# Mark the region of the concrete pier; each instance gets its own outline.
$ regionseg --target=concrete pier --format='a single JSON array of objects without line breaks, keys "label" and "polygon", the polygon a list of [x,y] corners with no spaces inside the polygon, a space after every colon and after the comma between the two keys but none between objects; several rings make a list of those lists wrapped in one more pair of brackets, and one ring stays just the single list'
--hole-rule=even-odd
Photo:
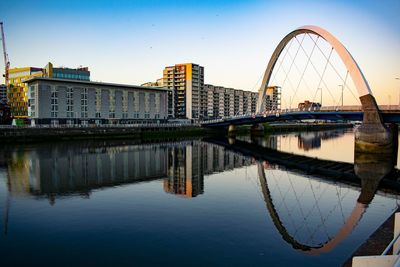
[{"label": "concrete pier", "polygon": [[363,153],[391,154],[393,150],[393,134],[391,130],[383,124],[383,120],[378,107],[375,98],[369,94],[361,97],[360,98],[363,108],[364,115],[363,116],[363,123],[360,127],[356,129],[355,136],[355,151]]}]

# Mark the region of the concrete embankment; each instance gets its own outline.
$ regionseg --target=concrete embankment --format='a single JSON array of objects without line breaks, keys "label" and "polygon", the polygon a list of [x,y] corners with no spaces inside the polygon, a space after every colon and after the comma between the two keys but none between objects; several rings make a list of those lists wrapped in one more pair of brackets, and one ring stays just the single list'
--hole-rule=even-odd
[{"label": "concrete embankment", "polygon": [[[94,127],[8,127],[0,128],[0,142],[40,142],[45,141],[95,139],[159,139],[209,136],[213,135],[224,136],[228,134],[227,129],[213,129],[194,126],[182,126],[160,127],[122,127],[120,126]],[[297,124],[269,124],[265,126],[265,134],[276,132],[309,131],[325,130],[343,128],[350,128],[353,124],[341,123],[311,124]],[[250,134],[250,126],[243,126],[238,129],[238,134]]]},{"label": "concrete embankment", "polygon": [[62,127],[64,128],[56,127],[47,128],[41,127],[20,127],[0,128],[0,142],[37,142],[55,140],[70,140],[93,139],[154,139],[173,138],[197,136],[202,136],[210,134],[210,130],[203,128],[188,126],[182,126],[178,127],[69,127]]}]

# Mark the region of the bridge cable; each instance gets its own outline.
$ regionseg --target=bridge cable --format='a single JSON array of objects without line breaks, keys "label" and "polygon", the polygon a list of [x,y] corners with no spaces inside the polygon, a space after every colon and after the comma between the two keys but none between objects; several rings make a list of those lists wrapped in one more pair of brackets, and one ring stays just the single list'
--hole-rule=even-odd
[{"label": "bridge cable", "polygon": [[[290,107],[292,104],[292,102],[296,96],[302,80],[303,80],[304,75],[310,62],[311,57],[314,51],[316,46],[316,42],[315,42],[311,52],[309,56],[302,74],[300,78],[297,86],[296,91],[294,95],[292,101],[291,99]],[[304,52],[304,49],[302,45],[300,43],[300,46]],[[305,53],[306,55],[307,57],[307,53]],[[297,38],[296,39],[297,41]]]},{"label": "bridge cable", "polygon": [[[286,172],[287,175],[289,179],[290,185],[291,187],[297,202],[298,203],[302,203],[300,202],[295,189],[293,185],[292,179],[291,178],[288,174],[288,172]],[[305,218],[304,212],[301,205],[299,205],[299,208],[301,215],[305,221],[306,216]],[[309,234],[311,234],[311,232],[307,224],[306,227],[306,228]],[[297,230],[296,231],[297,233]]]},{"label": "bridge cable", "polygon": [[[308,91],[312,92],[311,88],[310,87],[305,79],[303,79],[303,81],[305,85],[308,90]],[[296,69],[299,74],[300,76],[302,72],[301,73],[300,69],[296,63],[294,63],[294,65]],[[290,57],[290,52],[289,55]]]},{"label": "bridge cable", "polygon": [[279,71],[289,51],[289,50],[291,47],[293,43],[293,40],[291,40],[289,44],[289,46],[285,47],[286,51],[283,57],[280,61],[280,63],[278,67],[278,68],[274,74],[274,75],[271,81],[274,82],[277,74]]},{"label": "bridge cable", "polygon": [[[301,73],[300,69],[296,63],[294,62],[294,64],[293,64],[295,67],[299,75],[301,75],[302,71]],[[303,80],[303,81],[305,84],[307,88],[307,89],[311,91],[311,89],[307,82],[305,81],[307,80]],[[290,53],[289,52],[290,59],[291,59],[294,61],[296,60],[292,59],[292,57]]]},{"label": "bridge cable", "polygon": [[[334,50],[333,47],[332,47],[328,58],[325,64],[324,69],[321,76],[320,75],[320,80],[317,87],[315,94],[313,98],[313,103],[315,99],[319,88],[321,88],[321,96],[322,94],[322,88],[320,87],[323,79],[323,75],[324,76],[327,69],[328,63],[332,54],[333,50]],[[329,87],[328,90],[328,91],[332,97],[334,101],[334,98],[330,91],[329,92]],[[322,102],[322,96],[321,98],[321,102]],[[322,103],[319,104],[321,104],[321,108],[322,107]]]},{"label": "bridge cable", "polygon": [[[290,88],[293,92],[294,94],[296,90],[295,91],[294,86],[292,81],[288,76],[288,75],[290,71],[286,72],[283,66],[282,68],[283,72],[284,72],[287,77],[287,79],[286,77],[281,87],[283,88],[286,83],[286,81],[288,81],[290,86]],[[300,73],[301,73],[298,69],[297,65],[295,64],[293,64],[297,69],[299,72]]]},{"label": "bridge cable", "polygon": [[[290,63],[289,69],[287,73],[286,72],[282,66],[282,68],[286,74],[281,87],[283,87],[286,82],[287,78],[288,78],[288,74],[289,74],[293,66],[294,62],[294,60],[297,56],[300,49],[300,46],[299,46],[296,51],[294,59],[293,58],[291,65]],[[266,95],[264,92],[263,97],[261,104],[261,109],[260,109],[261,111],[264,104]],[[303,43],[305,36],[303,36],[300,43]],[[287,53],[289,53],[289,49],[288,48]],[[295,37],[297,41],[297,37]],[[270,84],[265,85],[267,86]],[[294,91],[293,87],[292,90]],[[293,43],[293,42],[294,41],[290,42]],[[290,83],[292,82],[290,81],[289,81]],[[265,90],[265,88],[262,89]]]},{"label": "bridge cable", "polygon": [[356,97],[352,90],[350,90],[351,89],[347,86],[346,82],[348,77],[349,72],[348,69],[345,77],[344,84],[345,88],[348,88],[351,94],[352,94],[355,99],[359,101],[359,97]]},{"label": "bridge cable", "polygon": [[[312,184],[310,180],[310,178],[308,175],[307,179],[311,189],[311,191],[313,195],[315,201],[315,205],[314,205],[312,210],[314,210],[314,207],[316,207],[320,217],[321,223],[319,227],[313,232],[311,236],[311,240],[313,241],[313,237],[314,235],[320,227],[322,225],[326,235],[328,238],[328,239],[330,238],[328,233],[326,229],[326,225],[325,225],[322,213],[320,208],[318,204],[318,202],[322,196],[324,194],[321,194],[319,199],[317,200],[315,192]],[[325,189],[323,193],[327,190],[328,186],[326,183]],[[308,217],[309,213],[307,216]]]},{"label": "bridge cable", "polygon": [[[310,62],[314,70],[318,75],[321,79],[321,83],[322,81],[325,87],[328,91],[328,92],[331,96],[334,104],[335,100],[335,99],[332,93],[329,88],[329,87],[323,79],[323,77],[319,72],[315,66],[312,61]],[[314,40],[308,33],[304,35],[308,35],[310,38],[314,43],[319,50],[323,55],[329,64],[332,65],[330,61],[330,56],[327,58],[326,56],[318,45],[316,40],[315,42]],[[308,56],[308,54],[305,50],[303,46],[301,47],[306,56]],[[320,36],[317,36],[317,41],[319,37]],[[310,56],[311,58],[311,55]]]},{"label": "bridge cable", "polygon": [[[273,179],[276,186],[281,197],[282,201],[281,203],[283,204],[289,216],[288,217],[290,218],[290,222],[292,223],[293,228],[295,228],[296,223],[294,221],[290,214],[291,214],[291,212],[287,205],[286,201],[285,200],[286,196],[290,189],[290,187],[287,191],[283,196],[282,191],[276,180],[275,174],[273,174]],[[280,205],[275,208],[280,209]],[[283,170],[279,172],[281,173],[285,170]],[[272,189],[271,192],[273,192]]]},{"label": "bridge cable", "polygon": [[[349,88],[349,91],[352,91],[346,84],[344,79],[343,78],[339,73],[337,69],[335,67],[330,61],[329,64],[333,69],[345,85],[348,90]],[[321,49],[317,46],[317,47],[324,56],[326,59],[326,56]],[[313,38],[307,33],[312,41],[315,42]]]}]

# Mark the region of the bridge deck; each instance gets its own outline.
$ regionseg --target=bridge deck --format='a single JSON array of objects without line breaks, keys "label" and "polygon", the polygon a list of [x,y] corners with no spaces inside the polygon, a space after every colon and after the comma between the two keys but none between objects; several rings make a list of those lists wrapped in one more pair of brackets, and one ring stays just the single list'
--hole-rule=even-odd
[{"label": "bridge deck", "polygon": [[[290,112],[285,112],[281,113],[277,112],[260,115],[244,115],[213,120],[205,121],[201,122],[202,127],[226,127],[230,125],[248,125],[266,122],[285,121],[312,120],[344,121],[363,121],[363,111],[296,111]],[[400,111],[394,110],[384,110],[380,112],[385,123],[400,123]]]}]

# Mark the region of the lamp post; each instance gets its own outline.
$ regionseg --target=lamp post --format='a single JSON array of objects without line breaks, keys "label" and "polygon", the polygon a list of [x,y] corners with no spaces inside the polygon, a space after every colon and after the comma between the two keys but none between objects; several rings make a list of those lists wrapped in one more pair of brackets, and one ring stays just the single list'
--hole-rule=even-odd
[{"label": "lamp post", "polygon": [[317,90],[320,90],[320,105],[322,108],[322,88],[318,88]]},{"label": "lamp post", "polygon": [[[397,77],[394,79],[399,81],[400,79],[399,77]],[[399,107],[400,105],[400,91],[399,93]]]},{"label": "lamp post", "polygon": [[342,88],[341,91],[341,105],[343,108],[343,97],[344,85],[337,85]]}]

